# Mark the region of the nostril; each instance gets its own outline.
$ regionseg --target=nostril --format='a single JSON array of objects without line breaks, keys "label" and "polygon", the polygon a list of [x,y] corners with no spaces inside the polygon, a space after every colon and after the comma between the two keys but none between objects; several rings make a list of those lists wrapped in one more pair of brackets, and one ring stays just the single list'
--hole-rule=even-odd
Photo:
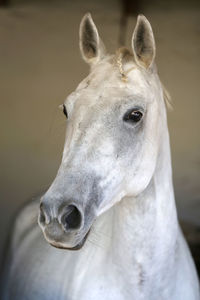
[{"label": "nostril", "polygon": [[76,229],[80,228],[82,219],[80,211],[78,210],[76,206],[72,205],[70,205],[65,209],[65,213],[63,215],[61,220],[66,230],[75,229]]},{"label": "nostril", "polygon": [[45,224],[45,216],[43,208],[43,204],[41,202],[40,204],[40,208],[39,221],[41,224]]},{"label": "nostril", "polygon": [[45,212],[44,210],[44,206],[42,202],[40,205],[39,219],[39,223],[42,225],[48,224],[50,220],[49,219],[49,218]]}]

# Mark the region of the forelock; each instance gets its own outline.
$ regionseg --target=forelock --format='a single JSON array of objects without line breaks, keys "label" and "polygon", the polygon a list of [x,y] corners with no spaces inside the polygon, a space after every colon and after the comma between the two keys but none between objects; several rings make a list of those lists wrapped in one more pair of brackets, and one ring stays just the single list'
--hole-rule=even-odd
[{"label": "forelock", "polygon": [[134,62],[134,58],[128,48],[122,47],[117,50],[114,58],[115,62],[115,63],[117,66],[121,75],[123,81],[126,81],[127,79],[127,75],[131,70],[135,68],[135,66],[134,66],[129,70],[125,71],[124,68],[125,63]]}]

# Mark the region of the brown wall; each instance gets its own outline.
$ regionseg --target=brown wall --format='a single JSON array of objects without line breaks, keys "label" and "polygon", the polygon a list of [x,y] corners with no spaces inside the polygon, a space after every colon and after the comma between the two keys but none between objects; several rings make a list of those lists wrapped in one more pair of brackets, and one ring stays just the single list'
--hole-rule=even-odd
[{"label": "brown wall", "polygon": [[[77,0],[79,1],[23,2],[13,2],[9,9],[0,9],[0,95],[1,149],[0,164],[1,168],[0,193],[0,231],[2,244],[7,233],[8,226],[16,209],[25,201],[44,190],[50,185],[55,175],[60,162],[64,138],[65,126],[65,119],[57,107],[88,72],[88,68],[80,58],[78,44],[78,31],[80,20],[84,13],[88,11],[92,12],[95,21],[108,50],[112,52],[116,49],[117,45],[119,27],[119,6],[117,0],[107,1]],[[200,224],[200,116],[200,86],[199,82],[200,74],[199,54],[200,56],[200,11],[198,6],[182,6],[163,3],[158,7],[157,5],[144,7],[142,11],[150,20],[154,29],[157,45],[157,63],[162,80],[172,95],[174,110],[168,113],[173,163],[175,191],[180,215],[186,219]],[[136,19],[129,19],[127,45],[130,45],[130,38]]]}]

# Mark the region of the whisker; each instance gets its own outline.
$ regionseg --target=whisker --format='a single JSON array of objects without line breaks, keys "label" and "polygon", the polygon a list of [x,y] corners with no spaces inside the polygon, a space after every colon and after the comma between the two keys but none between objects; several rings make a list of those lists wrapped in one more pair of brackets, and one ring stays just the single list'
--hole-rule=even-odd
[{"label": "whisker", "polygon": [[95,230],[94,229],[93,233],[98,236],[100,237],[103,236],[109,239],[111,239],[111,236],[102,231],[98,230],[99,231]]},{"label": "whisker", "polygon": [[95,241],[91,240],[91,238],[88,238],[88,242],[89,242],[95,246],[100,248],[102,249],[104,248]]}]

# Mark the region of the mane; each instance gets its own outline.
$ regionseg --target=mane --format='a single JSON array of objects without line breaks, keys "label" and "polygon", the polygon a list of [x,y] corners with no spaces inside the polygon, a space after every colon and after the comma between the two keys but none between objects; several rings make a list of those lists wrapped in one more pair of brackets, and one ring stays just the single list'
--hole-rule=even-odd
[{"label": "mane", "polygon": [[128,49],[124,47],[120,47],[116,52],[115,58],[116,64],[119,69],[119,71],[121,75],[123,81],[127,81],[127,75],[131,70],[135,68],[135,67],[130,68],[129,70],[125,71],[123,67],[124,62],[134,61],[133,60],[133,56],[129,50],[130,49]]},{"label": "mane", "polygon": [[163,92],[163,96],[166,106],[168,110],[173,110],[173,107],[172,100],[171,96],[169,92],[166,88],[162,82],[161,83],[161,84]]},{"label": "mane", "polygon": [[[115,62],[119,70],[121,77],[122,81],[127,81],[127,75],[131,70],[135,69],[135,66],[126,71],[124,70],[123,65],[125,62],[129,62],[134,60],[134,57],[130,50],[125,47],[121,47],[116,51],[115,58]],[[163,94],[163,96],[166,106],[168,110],[172,110],[173,109],[172,100],[170,94],[162,82],[161,83]]]}]

